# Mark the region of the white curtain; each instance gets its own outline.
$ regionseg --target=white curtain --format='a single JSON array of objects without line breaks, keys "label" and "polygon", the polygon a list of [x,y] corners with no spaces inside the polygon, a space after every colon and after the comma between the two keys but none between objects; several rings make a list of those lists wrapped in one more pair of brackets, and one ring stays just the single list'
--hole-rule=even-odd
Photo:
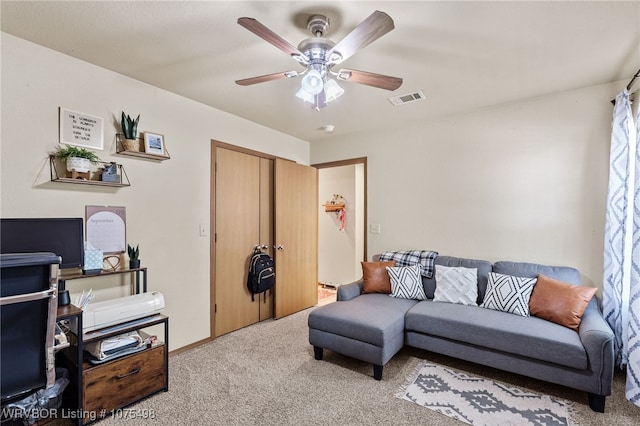
[{"label": "white curtain", "polygon": [[615,350],[617,366],[626,370],[626,398],[640,407],[640,115],[634,124],[628,90],[624,89],[616,98],[612,124],[609,182],[605,230],[603,301],[604,314],[615,335]]}]

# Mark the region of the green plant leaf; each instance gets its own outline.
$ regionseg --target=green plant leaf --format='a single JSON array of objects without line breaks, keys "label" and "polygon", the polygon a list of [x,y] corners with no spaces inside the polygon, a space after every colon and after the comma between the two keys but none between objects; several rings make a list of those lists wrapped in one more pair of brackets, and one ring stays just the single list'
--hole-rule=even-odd
[{"label": "green plant leaf", "polygon": [[122,129],[125,139],[137,139],[137,128],[140,117],[140,113],[134,121],[129,115],[125,115],[124,111],[122,112],[121,125]]},{"label": "green plant leaf", "polygon": [[84,158],[88,160],[93,164],[95,164],[101,161],[99,157],[95,153],[84,148],[69,145],[65,145],[65,147],[61,147],[56,150],[53,154],[57,158],[63,161],[65,161],[69,158],[73,157]]},{"label": "green plant leaf", "polygon": [[136,246],[135,250],[131,245],[127,244],[127,252],[130,260],[138,260],[140,251],[139,250],[139,245],[136,245]]}]

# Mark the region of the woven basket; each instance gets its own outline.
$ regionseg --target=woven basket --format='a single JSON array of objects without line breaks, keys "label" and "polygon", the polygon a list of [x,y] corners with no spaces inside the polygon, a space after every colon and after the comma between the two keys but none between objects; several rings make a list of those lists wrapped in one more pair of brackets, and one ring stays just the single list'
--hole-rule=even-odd
[{"label": "woven basket", "polygon": [[129,151],[140,152],[140,144],[139,140],[135,139],[123,139],[122,142],[123,147],[125,151]]}]

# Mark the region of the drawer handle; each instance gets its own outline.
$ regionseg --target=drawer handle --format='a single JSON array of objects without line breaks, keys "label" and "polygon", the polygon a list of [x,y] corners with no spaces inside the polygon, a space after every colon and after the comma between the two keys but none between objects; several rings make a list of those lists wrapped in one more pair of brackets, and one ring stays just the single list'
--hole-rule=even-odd
[{"label": "drawer handle", "polygon": [[140,368],[137,368],[126,374],[116,376],[117,381],[118,380],[123,379],[130,376],[134,375],[140,372]]}]

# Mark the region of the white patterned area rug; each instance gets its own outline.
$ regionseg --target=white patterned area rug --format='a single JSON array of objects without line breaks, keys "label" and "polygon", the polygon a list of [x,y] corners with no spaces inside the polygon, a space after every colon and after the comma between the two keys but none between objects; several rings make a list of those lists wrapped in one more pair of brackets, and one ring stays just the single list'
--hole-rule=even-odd
[{"label": "white patterned area rug", "polygon": [[425,361],[420,361],[415,371],[398,391],[395,396],[472,425],[478,426],[487,425],[495,426],[500,425],[574,425],[571,416],[573,409],[571,402],[535,393],[489,380]]}]

